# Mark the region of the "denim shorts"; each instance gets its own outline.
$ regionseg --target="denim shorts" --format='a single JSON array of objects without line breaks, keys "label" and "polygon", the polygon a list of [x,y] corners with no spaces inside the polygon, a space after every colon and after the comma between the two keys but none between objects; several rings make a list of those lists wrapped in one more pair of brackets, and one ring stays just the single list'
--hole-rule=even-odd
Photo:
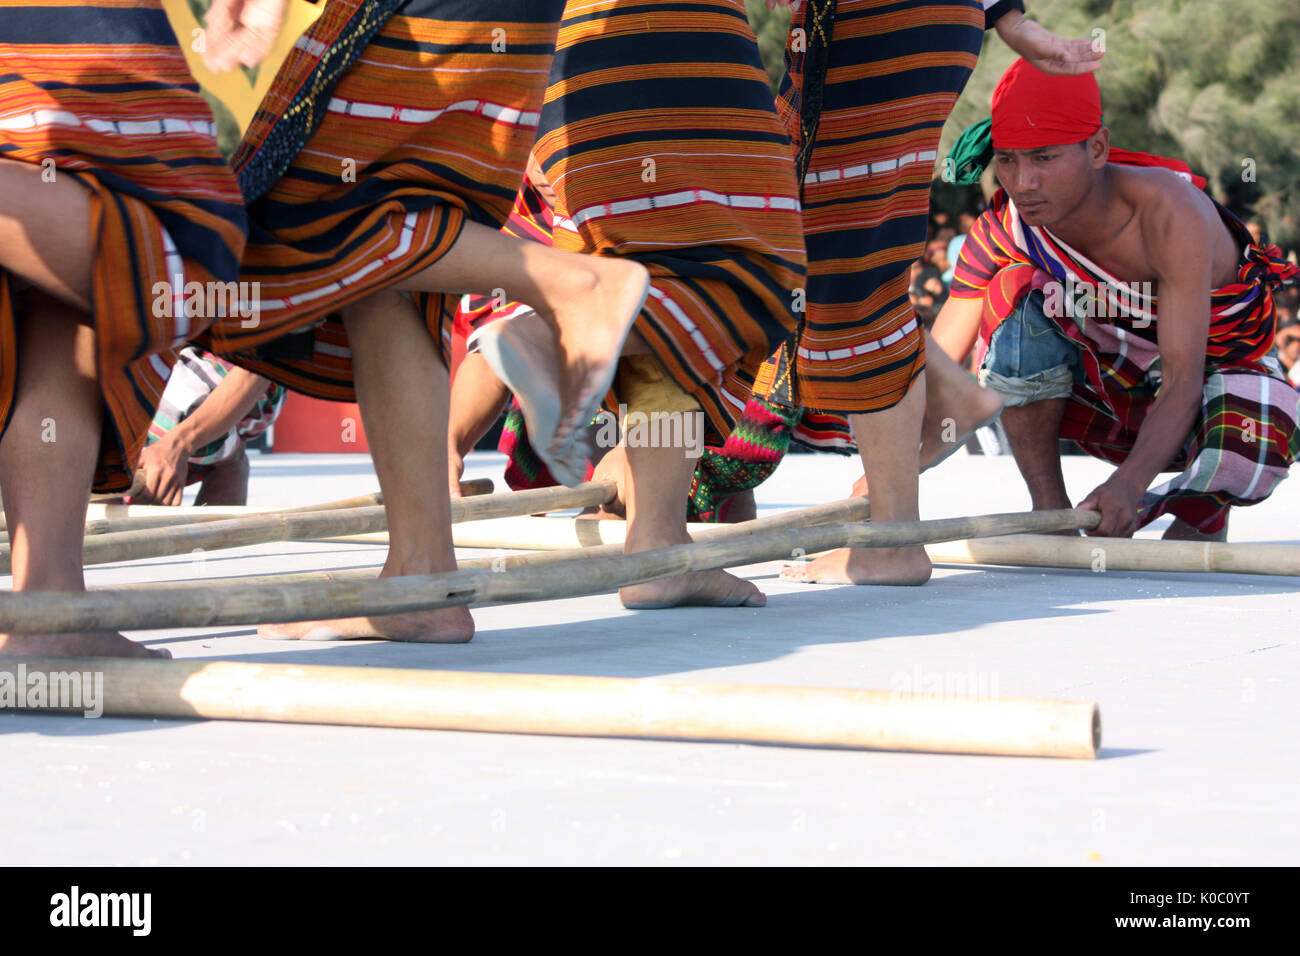
[{"label": "denim shorts", "polygon": [[1084,384],[1085,380],[1079,345],[1067,338],[1045,314],[1043,292],[1033,289],[1021,299],[1014,312],[1001,323],[993,334],[980,371],[980,383],[998,393],[1006,406],[1019,406],[1045,400],[1070,397],[1076,384]]}]

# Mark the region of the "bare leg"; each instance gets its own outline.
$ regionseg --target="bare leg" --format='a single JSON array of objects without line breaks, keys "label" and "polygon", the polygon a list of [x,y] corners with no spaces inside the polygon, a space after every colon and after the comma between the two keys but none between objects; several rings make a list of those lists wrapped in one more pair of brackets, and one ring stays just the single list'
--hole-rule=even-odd
[{"label": "bare leg", "polygon": [[55,173],[54,182],[46,181],[44,168],[24,162],[0,159],[0,196],[5,197],[0,209],[0,266],[84,313],[90,308],[93,252],[89,234],[89,193],[72,175]]},{"label": "bare leg", "polygon": [[250,465],[244,443],[240,440],[237,453],[231,458],[215,466],[203,479],[195,501],[196,505],[230,506],[246,506]]},{"label": "bare leg", "polygon": [[[876,522],[919,521],[918,485],[919,469],[919,441],[926,400],[926,379],[923,372],[902,401],[890,409],[876,413],[851,415],[851,420],[871,494],[872,520]],[[923,547],[902,548],[840,549],[822,556],[805,565],[792,565],[782,572],[783,578],[818,583],[853,584],[921,585],[930,579],[931,563]]]},{"label": "bare leg", "polygon": [[755,495],[752,488],[738,493],[724,500],[719,508],[719,522],[724,523],[739,523],[757,519],[757,511]]},{"label": "bare leg", "polygon": [[977,429],[997,417],[1002,407],[1001,399],[994,390],[982,387],[931,340],[927,344],[926,386],[927,398],[922,437],[920,464],[922,470],[929,468],[962,446]]},{"label": "bare leg", "polygon": [[460,483],[464,469],[464,458],[495,423],[509,399],[509,392],[480,354],[472,352],[465,356],[458,369],[451,387],[449,432],[448,437],[449,472],[449,492],[452,498],[461,497]]},{"label": "bare leg", "polygon": [[[96,368],[94,331],[73,308],[31,289],[20,304],[18,383],[12,416],[0,444],[0,477],[11,543],[14,590],[83,591],[82,546],[87,502],[101,439],[103,407]],[[166,651],[153,652],[115,632],[0,635],[0,653],[75,656],[169,657]]]},{"label": "bare leg", "polygon": [[[692,542],[685,528],[686,500],[696,462],[680,448],[628,447],[627,452],[627,477],[625,485],[629,522],[625,544],[625,555]],[[725,606],[764,606],[767,598],[751,583],[720,570],[681,575],[620,589],[620,598],[627,608],[648,609],[690,605]]]},{"label": "bare leg", "polygon": [[1006,408],[1003,413],[1002,422],[1018,467],[1027,485],[1034,510],[1052,510],[1072,507],[1065,487],[1058,445],[1060,425],[1065,407],[1065,399],[1047,399],[1025,405]]},{"label": "bare leg", "polygon": [[[997,418],[1002,408],[1001,398],[993,390],[982,387],[942,350],[932,338],[927,337],[926,406],[922,429],[920,467],[922,472],[938,464],[965,444],[976,430]],[[865,476],[853,486],[852,496],[866,496],[869,492]]]},{"label": "bare leg", "polygon": [[[395,286],[399,289],[433,292],[491,293],[530,305],[541,319],[522,316],[513,322],[541,321],[549,326],[558,343],[563,368],[557,370],[563,416],[551,447],[558,449],[573,430],[587,423],[574,420],[578,411],[612,374],[621,353],[625,336],[639,312],[648,276],[645,267],[632,260],[565,253],[535,242],[518,240],[476,223],[467,223],[452,249],[436,263]],[[536,441],[547,441],[550,436],[534,436]]]},{"label": "bare leg", "polygon": [[1205,534],[1179,517],[1175,517],[1173,521],[1162,536],[1163,540],[1178,540],[1204,542],[1226,542],[1228,538],[1228,526],[1226,520],[1223,528],[1213,534]]},{"label": "bare leg", "polygon": [[[343,311],[343,319],[352,353],[357,395],[388,516],[390,547],[381,577],[456,571],[451,532],[447,450],[448,375],[436,345],[409,295],[389,291],[377,293]],[[258,632],[273,639],[337,640],[351,638],[379,638],[416,642],[461,643],[471,639],[475,628],[467,607],[453,607],[421,612],[376,617],[262,626]]]}]

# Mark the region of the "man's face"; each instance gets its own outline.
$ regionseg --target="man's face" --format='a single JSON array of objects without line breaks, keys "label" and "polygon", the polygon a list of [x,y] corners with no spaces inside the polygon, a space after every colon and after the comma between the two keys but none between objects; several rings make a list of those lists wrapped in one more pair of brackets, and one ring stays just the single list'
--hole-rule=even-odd
[{"label": "man's face", "polygon": [[1275,341],[1281,357],[1288,367],[1293,365],[1300,360],[1300,326],[1291,326],[1278,332]]},{"label": "man's face", "polygon": [[1050,226],[1072,213],[1088,193],[1094,168],[1102,164],[1095,161],[1094,137],[1081,143],[1025,149],[995,150],[994,167],[999,181],[1026,222],[1035,226]]}]

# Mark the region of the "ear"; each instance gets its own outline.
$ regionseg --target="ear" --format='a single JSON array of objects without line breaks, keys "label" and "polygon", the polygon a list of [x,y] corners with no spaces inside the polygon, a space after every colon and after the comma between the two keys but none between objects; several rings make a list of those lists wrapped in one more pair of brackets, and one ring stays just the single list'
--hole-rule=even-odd
[{"label": "ear", "polygon": [[1087,140],[1087,146],[1091,162],[1094,169],[1101,169],[1107,161],[1109,153],[1109,130],[1107,126],[1103,126]]}]

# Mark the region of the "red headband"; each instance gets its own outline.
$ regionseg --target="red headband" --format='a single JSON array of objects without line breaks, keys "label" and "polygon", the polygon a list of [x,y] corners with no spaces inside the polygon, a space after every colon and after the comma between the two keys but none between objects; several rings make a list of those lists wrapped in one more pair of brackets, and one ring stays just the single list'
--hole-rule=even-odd
[{"label": "red headband", "polygon": [[1004,74],[994,92],[992,100],[992,138],[995,149],[1029,149],[1078,143],[1093,135],[1102,126],[1102,110],[1100,92],[1096,79],[1091,73],[1069,76],[1045,74],[1023,59],[1018,59]]}]

